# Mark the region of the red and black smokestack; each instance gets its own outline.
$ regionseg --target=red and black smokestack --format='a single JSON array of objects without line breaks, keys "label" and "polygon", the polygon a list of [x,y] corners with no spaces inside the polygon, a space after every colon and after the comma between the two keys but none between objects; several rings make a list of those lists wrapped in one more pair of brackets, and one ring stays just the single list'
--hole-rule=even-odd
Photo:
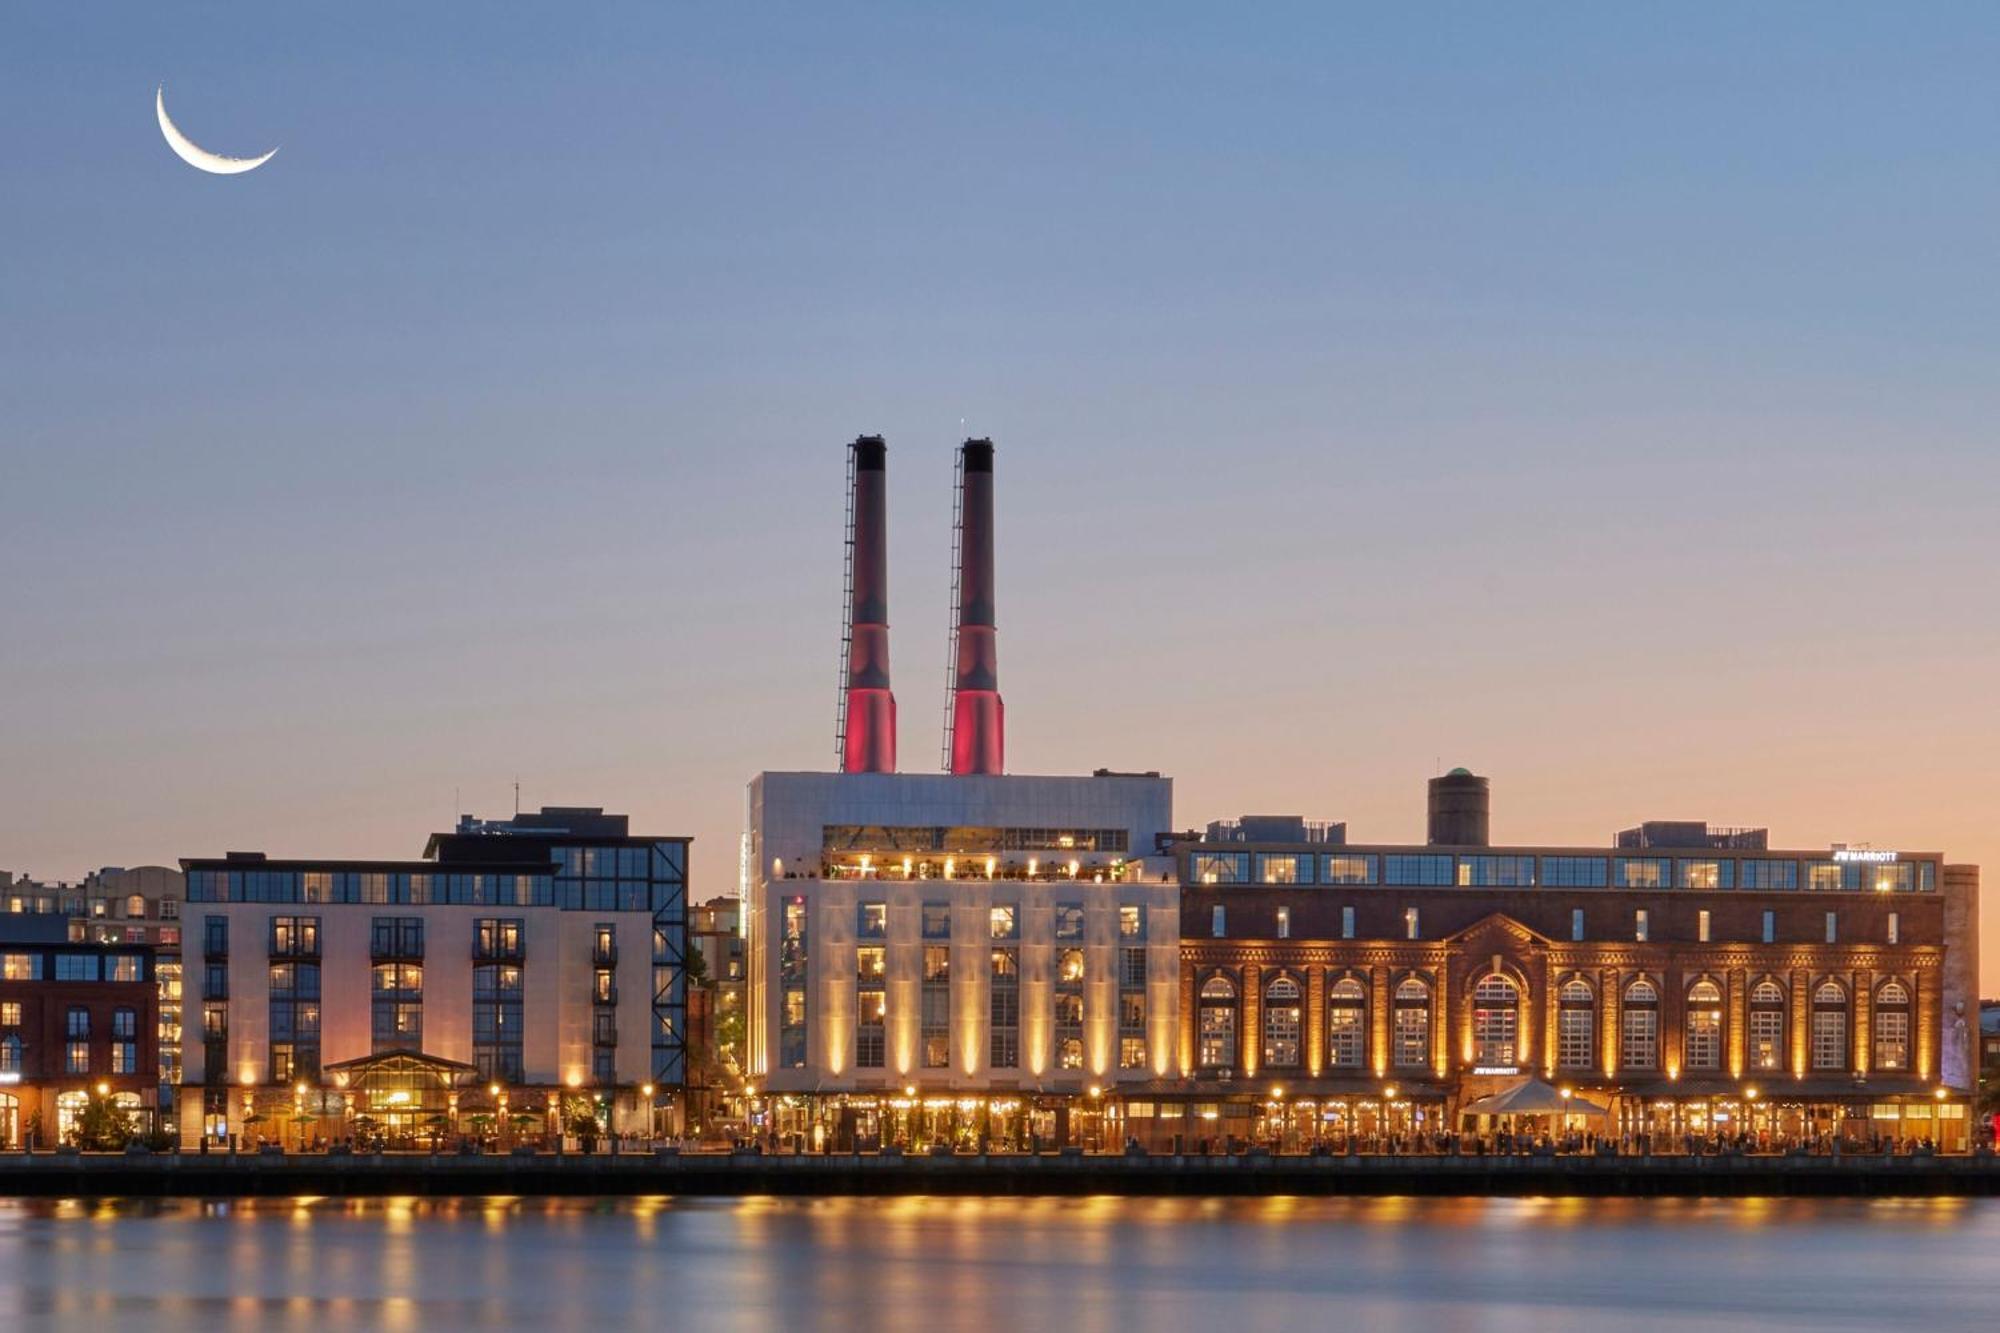
[{"label": "red and black smokestack", "polygon": [[989,439],[970,439],[961,447],[960,556],[950,770],[955,775],[1003,773],[1004,769],[1004,706],[998,690],[994,592],[993,445]]},{"label": "red and black smokestack", "polygon": [[887,611],[886,512],[886,445],[881,436],[862,436],[851,445],[853,489],[851,500],[851,575],[847,672],[844,684],[843,769],[847,773],[896,771],[896,704],[891,690]]}]

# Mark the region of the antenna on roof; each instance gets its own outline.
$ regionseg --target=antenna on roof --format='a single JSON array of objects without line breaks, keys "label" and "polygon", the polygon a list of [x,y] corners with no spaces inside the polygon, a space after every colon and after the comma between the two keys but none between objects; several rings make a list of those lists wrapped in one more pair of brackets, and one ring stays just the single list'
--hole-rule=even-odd
[{"label": "antenna on roof", "polygon": [[517,820],[520,813],[520,783],[517,777],[513,784],[514,794],[514,815]]}]

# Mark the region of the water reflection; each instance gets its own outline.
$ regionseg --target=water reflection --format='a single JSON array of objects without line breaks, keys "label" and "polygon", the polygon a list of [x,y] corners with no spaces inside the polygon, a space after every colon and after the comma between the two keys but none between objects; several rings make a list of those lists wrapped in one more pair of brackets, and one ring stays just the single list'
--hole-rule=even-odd
[{"label": "water reflection", "polygon": [[2000,1204],[1952,1199],[1848,1200],[1321,1199],[920,1198],[699,1201],[659,1196],[621,1201],[498,1196],[456,1200],[0,1201],[0,1272],[17,1327],[86,1325],[96,1329],[556,1329],[593,1324],[707,1329],[871,1325],[884,1329],[1232,1330],[1246,1326],[1568,1329],[1903,1326],[1919,1314],[1930,1327],[1989,1327],[2000,1289],[1987,1272],[2000,1237]]}]

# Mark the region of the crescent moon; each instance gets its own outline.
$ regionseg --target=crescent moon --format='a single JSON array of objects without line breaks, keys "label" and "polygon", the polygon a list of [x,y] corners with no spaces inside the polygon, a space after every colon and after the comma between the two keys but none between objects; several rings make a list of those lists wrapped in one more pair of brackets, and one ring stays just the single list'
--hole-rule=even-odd
[{"label": "crescent moon", "polygon": [[228,175],[239,174],[253,170],[271,159],[279,149],[275,148],[255,158],[235,158],[212,153],[202,148],[184,135],[168,115],[164,105],[164,88],[162,84],[156,95],[156,112],[160,129],[168,145],[186,163],[205,172]]}]

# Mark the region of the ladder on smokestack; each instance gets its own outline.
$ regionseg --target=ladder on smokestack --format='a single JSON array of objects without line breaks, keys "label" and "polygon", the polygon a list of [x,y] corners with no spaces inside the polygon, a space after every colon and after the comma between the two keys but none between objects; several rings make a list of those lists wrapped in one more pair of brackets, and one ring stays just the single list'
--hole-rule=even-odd
[{"label": "ladder on smokestack", "polygon": [[849,671],[853,636],[853,603],[856,532],[855,495],[857,467],[857,447],[850,444],[847,463],[845,541],[842,606],[843,629],[839,665],[834,766],[836,773],[845,768],[845,736],[847,724]]},{"label": "ladder on smokestack", "polygon": [[956,709],[955,702],[958,678],[958,660],[960,640],[960,600],[963,548],[964,454],[963,449],[956,451],[952,531],[951,583],[948,605],[950,620],[946,668],[947,674],[942,733],[941,771],[949,775],[953,770],[952,759]]}]

